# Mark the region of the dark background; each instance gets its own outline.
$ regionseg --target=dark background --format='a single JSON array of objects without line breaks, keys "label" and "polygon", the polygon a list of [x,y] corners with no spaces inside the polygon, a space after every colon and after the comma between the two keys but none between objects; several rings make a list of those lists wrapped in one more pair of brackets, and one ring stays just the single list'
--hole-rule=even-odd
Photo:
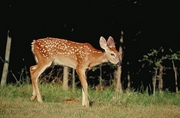
[{"label": "dark background", "polygon": [[[0,8],[1,21],[0,22],[0,55],[4,60],[7,30],[10,30],[10,35],[12,38],[10,61],[10,65],[9,70],[12,70],[14,74],[18,77],[22,68],[27,67],[28,70],[31,65],[35,64],[34,58],[31,51],[31,43],[33,39],[48,37],[52,37],[63,38],[80,42],[90,42],[95,48],[100,49],[99,42],[100,36],[104,36],[107,39],[110,35],[114,38],[117,48],[119,47],[119,40],[121,36],[121,31],[124,31],[124,63],[130,62],[131,66],[129,68],[135,72],[139,69],[138,63],[138,59],[142,58],[142,55],[148,53],[152,48],[159,49],[162,45],[167,51],[170,47],[174,51],[178,51],[180,46],[179,35],[180,37],[179,16],[179,7],[177,2],[159,1],[159,2],[139,0],[110,0],[102,1],[88,0],[84,1],[62,0],[58,1],[54,0],[49,1],[37,0],[39,1],[31,0],[26,1],[22,0],[5,0],[1,1]],[[8,82],[13,81],[13,77],[9,74]],[[2,72],[3,62],[0,62],[0,72]],[[125,70],[127,70],[125,63],[124,65]]]}]

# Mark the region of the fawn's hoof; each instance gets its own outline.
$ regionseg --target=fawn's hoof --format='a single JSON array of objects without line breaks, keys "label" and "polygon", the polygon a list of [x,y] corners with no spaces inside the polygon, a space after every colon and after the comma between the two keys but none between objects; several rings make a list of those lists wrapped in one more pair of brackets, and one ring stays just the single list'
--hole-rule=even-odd
[{"label": "fawn's hoof", "polygon": [[31,101],[34,101],[35,100],[37,96],[33,95],[31,98]]}]

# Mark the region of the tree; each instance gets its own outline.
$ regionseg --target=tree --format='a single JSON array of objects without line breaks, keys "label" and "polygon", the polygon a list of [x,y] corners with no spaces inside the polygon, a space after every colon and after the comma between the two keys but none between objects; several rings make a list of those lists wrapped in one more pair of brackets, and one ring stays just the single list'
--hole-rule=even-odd
[{"label": "tree", "polygon": [[68,82],[69,68],[66,66],[64,66],[63,71],[63,88],[64,90],[68,90]]},{"label": "tree", "polygon": [[178,89],[178,81],[177,77],[178,75],[177,68],[174,61],[176,60],[180,60],[180,51],[175,53],[170,49],[169,49],[172,54],[170,55],[166,55],[167,59],[171,60],[174,73],[175,83],[175,89],[177,94],[179,90]]},{"label": "tree", "polygon": [[[116,92],[118,93],[122,93],[122,87],[121,80],[122,66],[118,66],[116,72],[115,70],[114,75],[117,81],[116,84]],[[121,44],[120,46],[119,47],[120,59],[122,62],[122,54],[123,52]],[[121,31],[120,45],[121,43],[122,45],[123,41],[123,31]]]},{"label": "tree", "polygon": [[138,61],[142,62],[145,61],[149,63],[149,65],[153,65],[154,66],[153,70],[154,68],[154,75],[152,77],[153,93],[154,95],[156,91],[156,81],[159,80],[158,87],[159,92],[161,92],[163,87],[163,68],[164,68],[162,64],[163,60],[167,59],[165,58],[167,57],[161,56],[158,55],[160,51],[163,52],[164,52],[164,50],[161,46],[159,49],[160,50],[153,49],[149,50],[152,52],[150,52],[145,55],[143,55],[143,59]]},{"label": "tree", "polygon": [[72,88],[74,92],[76,87],[75,78],[75,69],[72,68]]}]

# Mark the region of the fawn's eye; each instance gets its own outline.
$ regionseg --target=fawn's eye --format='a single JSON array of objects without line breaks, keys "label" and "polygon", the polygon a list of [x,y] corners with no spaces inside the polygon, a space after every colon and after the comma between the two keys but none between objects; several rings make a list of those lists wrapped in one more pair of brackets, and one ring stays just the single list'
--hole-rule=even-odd
[{"label": "fawn's eye", "polygon": [[111,56],[115,56],[115,54],[113,53],[111,53]]}]

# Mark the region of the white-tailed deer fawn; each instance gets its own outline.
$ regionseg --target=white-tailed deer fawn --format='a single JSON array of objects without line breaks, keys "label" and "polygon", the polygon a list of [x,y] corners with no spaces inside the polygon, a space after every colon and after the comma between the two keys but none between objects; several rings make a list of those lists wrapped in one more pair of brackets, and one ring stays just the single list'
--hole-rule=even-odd
[{"label": "white-tailed deer fawn", "polygon": [[120,65],[120,57],[119,53],[116,49],[114,41],[114,39],[110,36],[107,41],[106,41],[104,37],[101,36],[99,42],[100,46],[105,52],[96,49],[88,43],[80,43],[67,40],[64,39],[52,38],[51,37],[39,39],[32,42],[32,51],[35,57],[35,59],[37,63],[36,65],[30,67],[30,71],[33,89],[31,100],[35,100],[37,96],[37,101],[41,103],[43,102],[42,99],[38,85],[38,79],[42,72],[53,63],[54,64],[56,64],[70,67],[76,69],[76,71],[79,77],[82,87],[82,105],[88,107],[89,107],[88,90],[88,86],[86,78],[85,71],[90,69],[95,66],[105,62],[109,61],[114,64]]}]

